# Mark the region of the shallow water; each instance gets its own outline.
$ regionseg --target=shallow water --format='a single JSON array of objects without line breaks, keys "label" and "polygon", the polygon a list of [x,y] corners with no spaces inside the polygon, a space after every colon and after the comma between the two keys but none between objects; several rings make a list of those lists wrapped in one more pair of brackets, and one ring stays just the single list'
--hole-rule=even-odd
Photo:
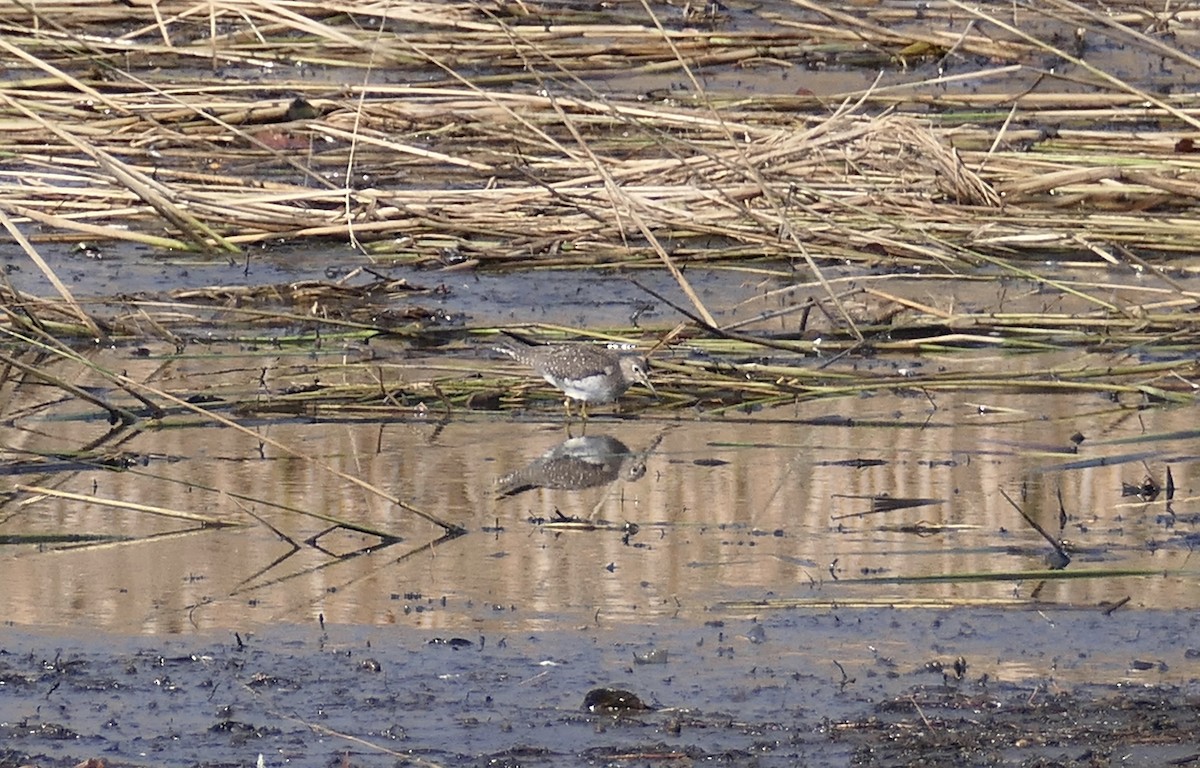
[{"label": "shallow water", "polygon": [[[117,631],[176,632],[316,621],[502,631],[523,631],[591,620],[621,624],[682,615],[700,621],[744,601],[1002,601],[1024,606],[1088,606],[1130,597],[1130,608],[1186,608],[1200,601],[1196,563],[1196,408],[1128,406],[1097,394],[879,393],[712,417],[696,410],[631,414],[599,410],[587,424],[568,425],[555,402],[514,414],[396,407],[373,416],[317,410],[300,417],[242,419],[250,434],[188,417],[173,417],[165,428],[113,432],[90,405],[33,408],[43,390],[25,387],[5,404],[16,428],[9,433],[8,451],[28,458],[5,467],[12,483],[76,497],[29,496],[7,504],[0,525],[0,582],[6,584],[6,617],[20,625],[100,626]],[[263,371],[317,365],[319,358],[226,350],[176,358],[125,360],[167,387],[187,381],[193,392],[217,394],[253,388]],[[477,359],[409,360],[400,370],[379,369],[386,380],[432,365],[447,375],[506,365],[482,349]],[[467,533],[441,542],[442,529],[334,474],[333,469],[358,478]],[[87,504],[88,497],[136,503],[239,523],[215,528],[133,509]],[[97,441],[123,462],[122,471],[71,464],[71,453]],[[1060,574],[1045,573],[1052,546],[1024,520],[1014,503],[1065,546],[1073,562]],[[1122,495],[1150,478],[1165,488],[1170,468],[1175,501]],[[1044,355],[1011,356],[1011,369],[1053,365]],[[562,515],[597,523],[586,530],[547,524]],[[70,542],[31,538],[67,534],[113,538]],[[110,368],[128,351],[115,349],[96,358]],[[973,364],[995,368],[994,355],[979,353]],[[648,404],[648,393],[633,391],[625,399]]]}]

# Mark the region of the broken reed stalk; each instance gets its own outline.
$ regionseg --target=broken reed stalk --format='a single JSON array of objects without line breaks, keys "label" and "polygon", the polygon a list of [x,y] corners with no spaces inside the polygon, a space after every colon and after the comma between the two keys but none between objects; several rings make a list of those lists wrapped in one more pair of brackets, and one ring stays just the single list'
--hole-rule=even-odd
[{"label": "broken reed stalk", "polygon": [[[7,55],[56,79],[64,90],[39,92],[60,123],[127,163],[132,174],[96,161],[152,206],[122,213],[123,220],[144,229],[150,213],[179,227],[189,241],[241,243],[342,234],[364,242],[390,237],[412,238],[403,257],[430,258],[447,234],[481,266],[612,263],[653,256],[670,268],[718,258],[796,258],[821,281],[823,260],[846,258],[868,263],[885,258],[954,269],[970,268],[976,252],[998,257],[1015,248],[1029,253],[1048,244],[1072,252],[1086,252],[1074,238],[1081,227],[1096,237],[1167,252],[1181,252],[1196,234],[1183,217],[1149,237],[1135,216],[1121,222],[1085,215],[1059,221],[1026,221],[1032,209],[1055,210],[1044,189],[1017,208],[992,205],[986,234],[955,207],[986,159],[983,198],[1012,182],[1043,176],[1046,164],[1087,165],[1089,155],[1070,152],[1067,125],[1052,142],[1024,132],[1054,151],[1031,154],[999,149],[1007,120],[1038,121],[1034,94],[1006,100],[1001,109],[920,118],[927,141],[910,143],[915,150],[962,145],[961,162],[945,166],[946,151],[927,169],[909,159],[888,170],[882,159],[906,159],[891,146],[862,144],[869,136],[842,130],[854,115],[889,101],[884,88],[862,91],[829,114],[797,111],[821,106],[814,97],[728,95],[700,90],[691,72],[716,60],[700,50],[696,36],[665,28],[644,4],[638,24],[604,25],[592,14],[557,18],[553,33],[516,15],[481,17],[464,8],[356,9],[376,22],[353,28],[313,3],[292,8],[241,7],[218,12],[232,25],[228,37],[210,36],[203,55],[235,63],[290,56],[372,70],[380,61],[432,68],[446,78],[432,87],[409,88],[364,82],[353,89],[353,102],[321,101],[315,118],[280,124],[280,130],[331,140],[333,150],[296,159],[261,140],[254,121],[286,114],[276,102],[248,102],[244,89],[183,80],[168,92],[129,73],[113,70],[103,92],[104,120],[74,106],[91,82],[52,62],[80,54],[102,58],[112,52],[103,37],[71,35],[71,23],[116,21],[117,14],[90,13],[54,24],[59,5],[38,5],[41,22]],[[894,21],[916,19],[885,8],[848,13],[806,2],[811,18],[795,24],[773,19],[770,33],[727,30],[702,40],[709,49],[728,48],[734,62],[768,52],[797,56],[821,49],[814,40],[833,34],[870,41],[888,54],[913,42],[1002,59],[1027,59],[1045,49],[1020,40],[996,41],[974,32],[930,37]],[[586,84],[589,71],[648,71],[639,61],[683,71],[697,93],[672,105],[599,96]],[[218,188],[181,168],[195,156],[239,164],[238,144],[250,144],[254,159],[288,167],[307,182],[280,184],[294,199],[267,204],[244,178]],[[1155,191],[1196,198],[1200,186],[1173,177],[1175,157],[1151,156],[1147,173],[1121,178],[1122,190],[1106,189],[1102,178],[1072,184],[1086,202],[1149,197]],[[198,48],[169,42],[189,16],[147,16],[147,25],[121,37],[122,53],[136,67],[141,56],[194,61]],[[489,76],[465,78],[445,62],[452,45],[456,60],[521,69],[501,79],[535,81],[552,95],[541,97],[488,88]],[[1091,110],[1073,119],[1091,122],[1098,103],[1129,104],[1141,91],[1110,82],[1117,94],[1048,94]],[[380,183],[373,189],[333,188],[321,169],[334,162],[372,174]],[[927,201],[899,190],[937,184],[945,178],[953,198],[912,216]],[[638,241],[628,241],[611,190],[616,183],[623,207],[636,209]],[[414,165],[396,183],[377,171],[395,162],[395,152],[408,152]],[[927,103],[966,104],[971,93],[912,94]],[[396,38],[379,32],[396,13],[414,28]],[[252,30],[258,50],[222,45],[238,41],[239,24]],[[1131,42],[1148,51],[1175,50],[1131,31]],[[481,174],[494,175],[488,201],[473,200]],[[737,246],[678,247],[711,234]],[[609,200],[601,204],[590,179],[608,176]],[[318,94],[310,82],[280,83],[280,91]],[[1176,100],[1163,97],[1158,109],[1171,118],[1183,114]],[[154,198],[150,173],[179,197]],[[792,189],[819,192],[815,201],[794,202]],[[1110,29],[1067,3],[1073,18]],[[1130,108],[1109,118],[1127,121],[1147,116]],[[874,210],[877,226],[862,227],[857,215]],[[774,150],[795,141],[797,162]],[[529,211],[539,210],[538,235],[528,231]],[[589,37],[600,33],[613,39],[595,51]],[[852,332],[858,322],[829,297]],[[166,153],[137,155],[141,146],[167,146]],[[438,180],[427,189],[410,187],[415,178]],[[933,10],[925,16],[949,23],[950,13]],[[300,189],[317,178],[325,194]],[[591,94],[587,101],[566,93],[568,87]],[[1041,241],[1022,240],[1032,228],[1041,231]],[[1159,142],[1168,148],[1175,142],[1167,129]],[[23,199],[30,212],[44,204]],[[118,226],[96,235],[118,236]],[[880,124],[883,136],[898,124]],[[45,190],[66,198],[65,188]],[[954,121],[976,123],[964,131]]]},{"label": "broken reed stalk", "polygon": [[136,423],[139,419],[136,415],[126,409],[114,406],[83,389],[50,374],[36,367],[28,365],[0,351],[0,362],[18,370],[27,375],[41,380],[85,402],[90,403],[107,412],[111,422],[115,423],[119,421],[124,424],[129,425]]},{"label": "broken reed stalk", "polygon": [[619,187],[574,125],[569,117],[560,110],[560,114],[564,123],[583,151],[593,163],[596,173],[603,178],[606,190],[611,200],[615,217],[619,223],[623,214],[631,219],[698,312],[708,325],[715,325],[715,321],[685,277],[669,256],[639,210],[640,206],[627,192]]},{"label": "broken reed stalk", "polygon": [[[135,380],[123,374],[115,373],[83,360],[95,371],[161,414],[160,407],[146,399],[146,394],[198,415],[205,419],[231,428],[294,457],[308,462],[440,527],[449,534],[457,535],[466,532],[462,527],[443,520],[433,514],[412,505],[357,477],[344,472],[323,461],[307,455],[281,442],[243,426],[234,420],[204,408],[152,386]],[[112,406],[71,384],[0,352],[0,361],[29,375],[38,377],[74,396],[107,410],[115,422],[119,417],[126,425],[136,423],[138,417],[125,409]],[[43,351],[67,359],[80,361],[78,354],[68,349],[37,344]],[[310,513],[314,516],[352,528],[356,526],[318,513]],[[13,331],[5,329],[6,334],[20,338]],[[22,339],[28,343],[37,343],[30,339]]]},{"label": "broken reed stalk", "polygon": [[107,226],[93,224],[61,216],[49,215],[35,209],[15,204],[6,204],[13,215],[22,216],[45,226],[89,237],[110,241],[123,241],[145,245],[167,251],[188,251],[192,245],[183,240]]},{"label": "broken reed stalk", "polygon": [[278,502],[269,498],[257,497],[223,488],[198,484],[194,481],[168,477],[128,468],[125,472],[158,481],[182,485],[190,489],[202,491],[228,497],[246,514],[270,529],[282,538],[288,539],[287,535],[277,529],[268,521],[239,502],[248,502],[284,512],[312,518],[352,531],[375,537],[386,542],[397,541],[402,538],[391,532],[318,512]]},{"label": "broken reed stalk", "polygon": [[77,151],[91,158],[101,170],[113,176],[118,182],[161,215],[166,220],[180,230],[195,247],[207,251],[215,247],[226,252],[239,253],[241,249],[226,240],[211,227],[186,211],[172,200],[174,193],[168,188],[134,168],[127,165],[113,155],[78,138],[5,94],[0,92],[0,100],[62,139]]},{"label": "broken reed stalk", "polygon": [[[640,212],[641,202],[632,197],[616,183],[607,166],[599,157],[575,125],[572,118],[555,99],[551,98],[550,103],[597,175],[603,180],[607,194],[612,204],[612,212],[619,226],[624,214],[630,218],[702,318],[711,326],[716,323],[682,272],[667,253],[657,237]],[[665,42],[670,46],[686,72],[696,81],[668,37],[664,37]],[[643,7],[661,33],[662,28],[649,6],[643,2]],[[586,84],[574,77],[576,82],[585,87],[594,96],[599,96]],[[549,60],[535,42],[532,49]],[[516,35],[500,20],[501,28],[511,35]]]},{"label": "broken reed stalk", "polygon": [[17,226],[12,221],[5,211],[0,206],[0,222],[26,254],[34,263],[55,289],[62,298],[72,309],[77,317],[93,334],[94,338],[98,338],[103,335],[97,325],[79,305],[70,291],[54,272]]},{"label": "broken reed stalk", "polygon": [[[1046,603],[1035,598],[982,596],[976,597],[925,597],[915,596],[897,597],[886,596],[880,597],[816,598],[768,598],[757,600],[727,601],[719,604],[721,608],[732,611],[756,612],[762,610],[818,610],[823,611],[843,609],[913,609],[917,610],[967,608],[989,608],[1027,610],[1045,610]],[[1111,610],[1113,605],[1104,603],[1096,605],[1054,603],[1054,610]],[[861,584],[865,580],[854,578],[839,578],[834,584],[853,583]],[[1064,574],[1063,570],[1051,572],[1037,572],[1029,577],[1031,580],[1048,578],[1042,573]],[[1095,577],[1100,578],[1108,574],[1100,573]],[[986,579],[972,579],[972,581],[986,581]],[[826,581],[825,586],[829,587],[831,583]]]},{"label": "broken reed stalk", "polygon": [[[62,341],[48,333],[44,328],[35,326],[29,329],[28,335],[8,328],[0,328],[0,332],[21,343],[92,369],[105,378],[110,378],[108,372],[77,352]],[[119,419],[125,426],[133,423],[139,418],[127,409],[109,405],[99,398],[83,397],[85,401],[98,405],[109,412],[110,419],[114,424]],[[152,418],[159,418],[162,414],[162,408],[136,391],[118,384],[116,385],[143,405]],[[78,397],[80,392],[85,391],[58,378],[54,378],[48,382]],[[19,361],[13,360],[10,364],[45,381],[48,374],[30,368]]]},{"label": "broken reed stalk", "polygon": [[839,578],[837,583],[842,585],[897,584],[968,583],[1022,581],[1082,580],[1139,577],[1193,577],[1200,574],[1196,569],[1097,568],[1093,569],[1051,570],[1042,569],[1022,571],[967,572],[909,576],[872,576]]},{"label": "broken reed stalk", "polygon": [[206,527],[229,527],[242,525],[234,521],[178,510],[115,499],[108,499],[88,494],[79,494],[45,487],[16,484],[15,490],[36,495],[49,497],[118,509],[122,509],[192,522],[200,523]]},{"label": "broken reed stalk", "polygon": [[[760,193],[774,211],[781,225],[779,231],[794,243],[812,274],[825,290],[826,294],[845,321],[852,334],[861,341],[863,337],[855,322],[827,281],[820,267],[809,251],[800,240],[788,220],[783,202],[772,186],[766,182],[757,165],[749,159],[742,150],[742,146],[733,135],[728,125],[708,99],[704,89],[677,47],[666,34],[665,30],[646,0],[641,0],[641,5],[667,43],[680,66],[691,82],[696,92],[719,125],[729,146],[738,154],[739,165],[757,185]],[[708,311],[701,311],[701,316],[709,327],[716,326]],[[767,223],[759,218],[759,224]],[[753,210],[746,206],[747,213]],[[840,109],[834,116],[841,114]]]}]

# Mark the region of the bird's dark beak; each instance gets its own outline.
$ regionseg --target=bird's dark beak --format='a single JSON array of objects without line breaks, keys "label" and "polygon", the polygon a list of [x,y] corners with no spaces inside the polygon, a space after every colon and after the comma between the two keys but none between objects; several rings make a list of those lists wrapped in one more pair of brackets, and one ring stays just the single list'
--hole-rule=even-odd
[{"label": "bird's dark beak", "polygon": [[649,378],[648,373],[644,371],[638,370],[636,377],[640,383],[644,385],[652,394],[657,400],[658,398],[657,392],[655,389]]}]

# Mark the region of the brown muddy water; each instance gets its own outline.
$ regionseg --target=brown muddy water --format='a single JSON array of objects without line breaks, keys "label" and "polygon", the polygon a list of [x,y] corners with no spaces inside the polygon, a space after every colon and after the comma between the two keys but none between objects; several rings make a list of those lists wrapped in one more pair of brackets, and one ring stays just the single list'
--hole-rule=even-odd
[{"label": "brown muddy water", "polygon": [[[303,409],[286,415],[229,413],[256,436],[196,418],[142,431],[115,430],[98,410],[27,382],[4,388],[6,500],[0,514],[0,567],[5,625],[0,635],[0,765],[66,765],[97,756],[118,764],[234,764],[471,765],[662,764],[825,765],[1109,763],[1144,765],[1196,758],[1200,665],[1197,643],[1197,408],[1153,405],[1098,393],[883,392],[752,410],[661,409],[640,389],[583,424],[566,425],[558,399],[533,400],[523,411],[443,410],[435,403],[362,411]],[[88,351],[90,362],[169,389],[217,397],[260,390],[265,398],[335,374],[344,359],[364,359],[382,380],[494,375],[516,389],[529,378],[480,342],[419,351],[401,340],[377,339],[293,352],[276,344],[194,343],[180,352],[160,342]],[[526,276],[453,276],[440,304],[448,326],[530,319],[578,324],[625,322],[647,301],[624,277],[574,273],[539,273],[535,300]],[[858,359],[846,365],[1020,372],[1113,363],[1083,350],[1020,354],[978,349],[909,358]],[[783,281],[734,270],[691,273],[722,322],[768,310]],[[652,709],[615,713],[585,710],[587,692],[603,686],[631,691]],[[258,265],[270,281],[318,274],[329,257],[309,253]],[[457,537],[337,476],[329,468],[360,478],[465,531]],[[996,289],[914,281],[905,289],[926,298],[951,289],[959,302],[988,301]],[[161,264],[149,275],[130,262],[105,264],[148,286],[191,266]],[[91,500],[127,502],[237,523],[216,527]],[[85,388],[97,382],[87,366],[53,363],[56,375]],[[98,445],[111,449],[104,467],[71,458]],[[662,325],[670,311],[659,304],[648,315]],[[667,292],[666,278],[641,278]]]}]

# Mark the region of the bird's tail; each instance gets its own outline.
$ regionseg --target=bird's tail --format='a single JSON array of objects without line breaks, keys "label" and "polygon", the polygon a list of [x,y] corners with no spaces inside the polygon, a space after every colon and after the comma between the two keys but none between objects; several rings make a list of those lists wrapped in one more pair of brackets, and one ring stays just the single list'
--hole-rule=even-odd
[{"label": "bird's tail", "polygon": [[539,346],[538,344],[527,337],[510,330],[501,328],[498,333],[508,338],[504,343],[512,345],[514,344],[518,346],[527,347]]},{"label": "bird's tail", "polygon": [[528,350],[537,346],[534,342],[514,332],[504,329],[499,329],[500,334],[509,338],[501,340],[492,348],[496,351],[520,362],[526,362]]}]

